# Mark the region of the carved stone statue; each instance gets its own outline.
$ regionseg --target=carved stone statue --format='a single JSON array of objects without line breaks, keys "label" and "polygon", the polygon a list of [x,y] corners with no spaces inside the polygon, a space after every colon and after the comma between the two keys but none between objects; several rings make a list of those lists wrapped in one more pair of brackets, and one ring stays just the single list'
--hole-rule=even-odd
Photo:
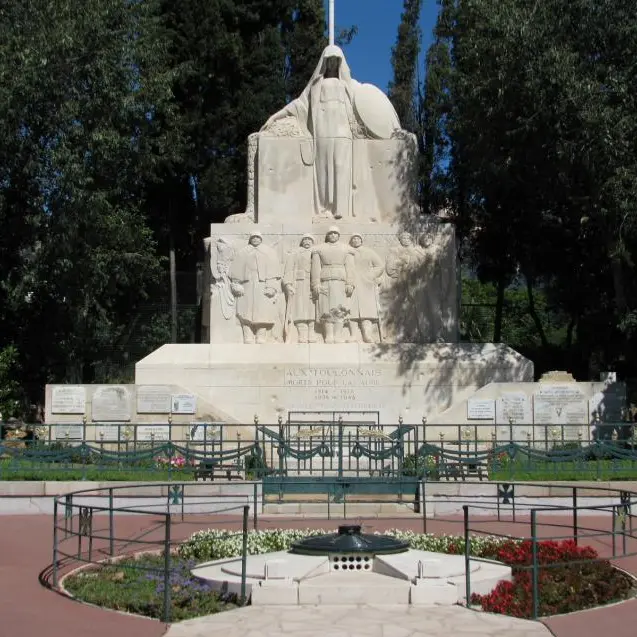
[{"label": "carved stone statue", "polygon": [[408,232],[402,232],[397,235],[401,247],[396,247],[392,248],[387,256],[386,267],[386,271],[388,276],[393,279],[399,279],[405,275],[419,264],[424,257],[424,252],[419,246],[415,245],[412,235]]},{"label": "carved stone statue", "polygon": [[[271,117],[261,131],[272,131],[281,126],[281,120],[293,117],[301,134],[312,139],[300,145],[303,162],[314,167],[314,215],[320,218],[333,218],[338,219],[352,216],[353,167],[355,163],[359,172],[369,166],[364,156],[365,146],[360,147],[357,162],[353,162],[353,139],[358,138],[389,138],[395,130],[400,130],[399,120],[389,100],[374,87],[363,85],[353,80],[342,50],[338,46],[330,45],[325,49],[310,81],[300,96]],[[357,180],[359,187],[368,181],[373,190],[371,175],[367,181],[360,173]]]},{"label": "carved stone statue", "polygon": [[423,314],[427,319],[426,338],[431,342],[445,342],[449,339],[450,321],[455,322],[455,317],[449,313],[452,308],[448,302],[456,274],[455,270],[446,266],[445,257],[453,247],[448,245],[451,235],[439,231],[434,233],[428,232],[420,236],[419,243],[423,253],[423,265],[422,269],[425,287]]},{"label": "carved stone statue", "polygon": [[276,252],[269,247],[262,244],[262,234],[254,230],[250,236],[248,245],[238,252],[230,270],[231,289],[236,299],[236,314],[242,326],[244,343],[265,343],[277,318],[277,288],[280,284],[281,274],[280,263]]},{"label": "carved stone statue", "polygon": [[326,236],[325,243],[312,249],[311,274],[311,284],[313,296],[317,304],[317,320],[322,324],[325,343],[341,343],[345,341],[343,330],[345,321],[349,313],[349,304],[354,288],[354,261],[352,249],[340,242],[340,230],[334,226],[329,228]]},{"label": "carved stone statue", "polygon": [[315,240],[311,234],[304,234],[301,240],[300,247],[290,253],[286,261],[283,281],[283,285],[287,300],[286,312],[284,326],[284,337],[286,342],[290,341],[290,329],[292,322],[297,329],[298,343],[316,342],[315,322],[316,316],[316,310],[310,283],[312,249]]},{"label": "carved stone statue", "polygon": [[354,290],[351,301],[350,320],[350,327],[351,341],[360,342],[361,338],[366,343],[377,342],[382,340],[379,312],[378,288],[384,271],[384,263],[380,256],[373,250],[363,245],[363,236],[357,233],[350,238],[350,245],[353,249],[355,278],[354,285]]}]

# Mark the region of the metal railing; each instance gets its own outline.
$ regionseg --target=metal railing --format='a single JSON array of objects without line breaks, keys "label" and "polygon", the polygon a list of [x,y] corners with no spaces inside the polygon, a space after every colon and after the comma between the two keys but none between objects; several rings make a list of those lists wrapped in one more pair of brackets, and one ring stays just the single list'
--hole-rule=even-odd
[{"label": "metal railing", "polygon": [[[596,479],[637,478],[637,442],[632,423],[619,423],[589,426],[585,436],[580,429],[575,440],[569,438],[568,426],[540,426],[547,435],[540,440],[529,433],[516,439],[517,426],[510,425],[503,434],[502,428],[484,425],[407,425],[401,422],[396,425],[354,422],[280,423],[273,425],[245,425],[247,434],[230,436],[226,431],[231,425],[200,423],[186,439],[163,440],[151,435],[150,440],[139,440],[137,434],[127,439],[90,441],[65,437],[62,441],[51,435],[52,425],[31,430],[30,437],[0,440],[0,480],[34,479],[99,480],[125,480],[129,481],[244,478],[275,480],[280,479],[329,478],[422,477],[433,479]],[[119,431],[130,431],[130,425],[112,425]],[[179,426],[155,425],[164,427],[170,435]],[[438,433],[432,436],[432,426]]]},{"label": "metal railing", "polygon": [[[394,494],[393,498],[378,498],[352,493],[347,482],[335,479],[322,485],[327,519],[377,519],[374,514],[357,511],[356,505],[392,502],[401,506],[407,515],[397,515],[393,526],[400,526],[401,521],[420,519],[422,533],[428,533],[429,522],[456,522],[463,537],[466,571],[466,604],[472,605],[471,561],[484,559],[472,554],[472,542],[479,534],[531,541],[532,561],[512,568],[531,572],[534,619],[541,615],[541,574],[543,569],[573,566],[573,561],[542,563],[540,547],[543,541],[572,539],[577,546],[592,541],[610,540],[610,555],[600,555],[597,561],[622,560],[637,555],[633,507],[637,504],[637,492],[622,489],[545,483],[520,483],[498,482],[483,484],[479,493],[472,490],[472,495],[449,492],[448,484],[417,480],[415,491]],[[63,588],[63,575],[79,567],[97,568],[138,552],[156,552],[162,559],[161,566],[148,569],[163,583],[162,618],[170,622],[171,596],[170,577],[176,571],[173,559],[176,547],[194,531],[203,528],[236,528],[242,540],[241,604],[247,600],[246,576],[247,540],[250,529],[258,530],[265,503],[261,484],[239,485],[235,482],[223,484],[228,487],[245,487],[243,492],[223,495],[217,490],[212,494],[209,484],[187,482],[139,485],[82,490],[54,498],[53,555],[50,584],[57,589]],[[131,532],[124,521],[131,515],[138,520]],[[510,528],[494,527],[494,523],[513,525],[521,532],[511,533]],[[440,515],[435,509],[439,504],[448,512]],[[305,502],[302,495],[288,502]],[[540,533],[550,528],[559,530],[548,534]],[[323,500],[312,500],[315,505]]]}]

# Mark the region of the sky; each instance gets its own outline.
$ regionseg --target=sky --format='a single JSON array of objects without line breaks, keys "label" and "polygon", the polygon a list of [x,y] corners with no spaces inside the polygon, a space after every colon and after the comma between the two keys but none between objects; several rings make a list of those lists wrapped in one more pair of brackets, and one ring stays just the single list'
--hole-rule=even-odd
[{"label": "sky", "polygon": [[[344,51],[354,79],[374,84],[385,91],[392,77],[391,58],[391,49],[395,44],[403,6],[403,0],[335,0],[336,32],[341,28],[347,28],[354,25],[358,27],[358,32],[352,42]],[[420,68],[424,69],[424,56],[432,38],[432,32],[438,12],[437,0],[424,0],[421,18],[422,39],[421,62]]]}]

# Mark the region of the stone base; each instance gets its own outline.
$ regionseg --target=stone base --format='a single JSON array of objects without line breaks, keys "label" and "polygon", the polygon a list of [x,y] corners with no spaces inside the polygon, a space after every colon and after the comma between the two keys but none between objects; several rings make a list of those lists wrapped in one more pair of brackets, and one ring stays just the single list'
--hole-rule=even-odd
[{"label": "stone base", "polygon": [[217,408],[239,423],[251,424],[257,414],[261,423],[275,423],[279,415],[286,421],[289,412],[301,412],[295,418],[311,421],[315,412],[343,412],[346,421],[346,412],[367,412],[371,421],[377,413],[382,424],[397,423],[401,415],[406,423],[421,423],[423,417],[432,418],[491,382],[527,382],[533,380],[533,364],[506,345],[498,344],[459,344],[377,345],[350,343],[338,345],[314,344],[270,344],[247,346],[228,344],[165,345],[136,364],[136,384],[163,384],[178,381],[180,386]]},{"label": "stone base", "polygon": [[[416,550],[410,550],[400,554],[370,557],[371,568],[349,565],[351,570],[335,571],[327,557],[294,554],[283,551],[248,557],[246,567],[246,591],[254,606],[287,605],[316,606],[367,605],[418,606],[454,605],[464,600],[466,587],[464,557]],[[212,585],[214,589],[238,594],[241,586],[241,558],[232,558],[202,564],[192,569],[194,575]],[[499,581],[511,579],[511,568],[496,562],[480,562],[473,560],[470,564],[471,590],[483,595],[491,591]]]}]

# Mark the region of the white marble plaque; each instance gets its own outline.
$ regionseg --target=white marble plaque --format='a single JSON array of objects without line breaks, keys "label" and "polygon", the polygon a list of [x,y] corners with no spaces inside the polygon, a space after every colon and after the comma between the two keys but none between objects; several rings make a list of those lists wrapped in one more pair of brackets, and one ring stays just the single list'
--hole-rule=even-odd
[{"label": "white marble plaque", "polygon": [[96,389],[92,398],[92,421],[103,421],[123,422],[131,420],[131,397],[128,388],[121,386],[103,386]]},{"label": "white marble plaque", "polygon": [[172,395],[172,414],[196,414],[197,400],[196,395],[186,394]]},{"label": "white marble plaque", "polygon": [[137,388],[137,413],[144,414],[169,414],[171,411],[171,389],[169,386],[155,385],[142,385]]},{"label": "white marble plaque", "polygon": [[621,385],[611,385],[604,391],[595,393],[589,400],[589,413],[592,421],[595,413],[599,415],[601,422],[618,422],[622,420],[623,416],[623,411],[626,407],[626,399],[625,386]]},{"label": "white marble plaque", "polygon": [[118,442],[122,436],[120,430],[124,428],[112,423],[100,423],[95,429],[95,436],[96,442]]},{"label": "white marble plaque", "polygon": [[51,397],[51,414],[85,414],[86,398],[86,389],[81,386],[56,386],[52,388]]},{"label": "white marble plaque", "polygon": [[55,425],[54,430],[56,440],[84,440],[84,425]]},{"label": "white marble plaque", "polygon": [[136,427],[137,441],[166,441],[170,440],[170,425],[139,425]]},{"label": "white marble plaque", "polygon": [[573,384],[542,385],[534,395],[534,424],[588,424],[588,401],[582,392]]},{"label": "white marble plaque", "polygon": [[206,440],[215,440],[219,438],[221,429],[220,425],[197,423],[190,423],[190,435],[193,442],[202,442]]},{"label": "white marble plaque", "polygon": [[532,424],[533,420],[530,398],[523,392],[503,392],[496,402],[496,423],[499,425],[508,425],[512,422],[517,425],[522,424]]},{"label": "white marble plaque", "polygon": [[469,398],[467,402],[467,419],[486,420],[494,419],[496,417],[495,408],[495,401],[492,399],[473,399]]}]

